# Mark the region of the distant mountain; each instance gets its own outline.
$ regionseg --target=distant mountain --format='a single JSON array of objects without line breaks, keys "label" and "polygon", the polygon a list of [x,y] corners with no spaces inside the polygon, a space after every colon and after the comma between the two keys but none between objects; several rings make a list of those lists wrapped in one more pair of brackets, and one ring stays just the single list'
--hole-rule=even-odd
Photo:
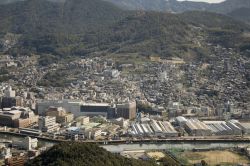
[{"label": "distant mountain", "polygon": [[[64,3],[58,3],[50,2],[46,0],[28,0],[20,3],[13,3],[6,5],[0,7],[0,28],[2,32],[5,31],[16,33],[31,33],[36,32],[38,33],[42,31],[49,33],[64,31],[69,31],[80,32],[90,28],[96,28],[97,24],[106,25],[118,20],[126,13],[113,5],[99,0],[68,0]],[[57,0],[51,0],[54,1],[59,1]]]},{"label": "distant mountain", "polygon": [[[243,44],[241,40],[242,38],[241,34],[245,31],[250,31],[249,26],[225,16],[217,14],[205,12],[186,12],[182,14],[176,14],[149,12],[143,13],[131,16],[130,16],[112,26],[111,28],[104,33],[91,33],[91,36],[86,35],[87,40],[83,40],[90,48],[94,48],[98,50],[108,50],[108,52],[125,53],[129,52],[150,55],[155,54],[167,57],[177,56],[183,58],[197,57],[203,58],[209,55],[209,49],[207,45],[209,43],[222,45],[222,46],[235,48]],[[250,44],[249,37],[244,44]],[[97,35],[100,38],[96,38]]]},{"label": "distant mountain", "polygon": [[231,12],[237,9],[242,8],[250,8],[250,1],[248,0],[227,0],[221,3],[215,4],[211,4],[207,9],[208,11],[221,13],[226,14]]},{"label": "distant mountain", "polygon": [[[0,6],[2,4],[6,4],[13,3],[21,1],[27,1],[25,0],[0,0]],[[56,2],[64,2],[67,0],[49,0],[47,1]]]},{"label": "distant mountain", "polygon": [[0,5],[3,4],[14,3],[15,2],[22,1],[24,0],[0,0]]},{"label": "distant mountain", "polygon": [[192,11],[198,11],[196,10],[202,11],[206,11],[207,9],[210,5],[209,3],[200,2],[184,1],[180,1],[182,2],[175,0],[169,0],[169,2],[168,2],[171,7],[172,11],[174,12],[181,13],[179,12]]},{"label": "distant mountain", "polygon": [[[227,0],[221,3],[212,4],[201,2],[184,1],[170,0],[104,0],[110,2],[124,9],[133,10],[140,10],[153,11],[170,12],[179,13],[187,11],[206,11],[219,13],[223,14],[227,14],[232,12],[238,10],[238,11],[243,8],[250,8],[250,0]],[[241,16],[245,18],[241,19],[237,13],[234,13],[238,16],[233,16],[233,18],[243,21],[249,20],[246,18],[250,15],[242,15],[247,12],[247,11],[243,13],[241,11]]]},{"label": "distant mountain", "polygon": [[144,10],[165,11],[180,12],[198,10],[202,10],[214,12],[223,13],[225,14],[230,12],[236,9],[244,7],[250,7],[250,1],[248,0],[227,0],[221,3],[215,4],[204,3],[200,2],[182,1],[182,2],[175,0],[105,0],[113,3],[117,5],[126,9],[130,9],[132,10],[137,9]]},{"label": "distant mountain", "polygon": [[5,5],[0,5],[0,38],[4,36],[6,33],[21,34],[20,45],[25,46],[24,48],[33,48],[39,52],[53,52],[54,48],[58,47],[62,44],[67,44],[73,41],[76,42],[85,31],[96,29],[100,27],[104,28],[126,16],[127,12],[123,11],[112,4],[98,0],[68,0],[64,3],[60,3],[50,2],[46,0],[29,0],[18,3],[12,3]]},{"label": "distant mountain", "polygon": [[[150,161],[145,162],[145,161],[138,160],[126,158],[119,155],[113,154],[98,146],[94,144],[82,143],[70,142],[72,143],[61,143],[52,147],[52,148],[33,159],[29,161],[24,165],[29,166],[70,166],[68,165],[75,166],[129,166],[156,166],[156,164]],[[171,165],[171,163],[168,164]]]},{"label": "distant mountain", "polygon": [[[28,0],[20,3],[13,3],[6,5],[0,5],[0,50],[13,55],[37,53],[38,54],[52,54],[61,56],[74,55],[83,56],[92,54],[129,53],[137,53],[143,55],[160,55],[166,57],[178,56],[184,58],[199,58],[209,56],[209,48],[208,44],[220,44],[226,47],[231,47],[239,50],[244,43],[243,51],[250,46],[249,38],[245,39],[244,33],[250,31],[249,26],[222,15],[206,12],[186,12],[182,14],[174,14],[157,12],[133,11],[125,11],[108,2],[100,0],[68,0],[64,3],[60,3],[50,2],[46,0]],[[10,40],[14,42],[9,44]]]},{"label": "distant mountain", "polygon": [[139,10],[158,11],[164,11],[181,12],[191,10],[201,10],[206,8],[210,5],[208,3],[194,2],[187,1],[181,2],[180,2],[176,0],[103,0],[106,1],[113,3],[122,8],[130,10]]},{"label": "distant mountain", "polygon": [[[226,14],[231,12],[240,8],[250,8],[250,1],[248,0],[227,0],[223,2],[219,3],[212,4],[201,2],[184,1],[172,0],[102,0],[105,1],[110,2],[116,5],[117,6],[127,10],[140,10],[155,11],[176,12],[195,11],[197,10],[202,11],[207,11],[221,13]],[[25,0],[0,0],[0,4],[6,4],[21,1],[27,1]],[[68,0],[48,0],[46,1],[57,2],[64,2]]]},{"label": "distant mountain", "polygon": [[237,9],[227,14],[230,16],[236,19],[248,22],[249,24],[250,22],[250,8],[241,8]]},{"label": "distant mountain", "polygon": [[170,10],[170,6],[166,2],[165,0],[103,0],[105,1],[113,3],[122,8],[130,10],[145,10],[162,11],[166,11]]}]

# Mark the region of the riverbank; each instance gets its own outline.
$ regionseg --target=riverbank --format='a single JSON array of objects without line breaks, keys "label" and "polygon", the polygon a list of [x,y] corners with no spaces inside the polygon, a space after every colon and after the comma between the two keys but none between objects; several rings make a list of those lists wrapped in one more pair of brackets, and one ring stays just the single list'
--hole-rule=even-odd
[{"label": "riverbank", "polygon": [[[177,137],[177,138],[157,139],[156,138],[152,139],[137,139],[129,138],[121,140],[88,140],[78,141],[81,142],[89,143],[106,144],[115,144],[113,145],[120,144],[139,144],[158,143],[250,143],[250,139],[248,138],[236,137],[238,138],[232,137],[222,137],[212,138],[206,137],[208,138],[202,137]],[[31,137],[37,138],[40,140],[46,141],[54,143],[57,143],[71,141],[69,140],[58,139],[41,136],[37,136],[26,134],[13,132],[5,131],[0,131],[0,134],[5,134],[22,137],[30,136]]]},{"label": "riverbank", "polygon": [[[202,149],[224,149],[237,147],[242,146],[246,147],[250,146],[250,142],[228,141],[230,140],[224,141],[209,142],[207,141],[179,141],[181,140],[175,141],[167,141],[165,140],[164,142],[154,141],[139,142],[133,141],[135,142],[129,142],[129,143],[124,141],[114,142],[116,143],[103,144],[103,141],[86,141],[84,142],[98,143],[102,147],[109,151],[114,153],[118,153],[129,150],[163,150],[170,149],[168,150],[175,149],[185,150]],[[0,141],[6,141],[10,140],[17,141],[21,141],[26,135],[21,134],[17,133],[5,132],[0,132]],[[60,142],[60,141],[52,139],[46,139],[42,138],[42,139],[38,138],[41,145],[48,147],[52,146],[58,142]]]},{"label": "riverbank", "polygon": [[[180,155],[185,155],[187,154],[185,162],[188,163],[192,163],[190,156],[192,157],[192,154],[198,151],[203,152],[211,153],[216,150],[221,152],[236,149],[239,147],[244,147],[246,148],[250,146],[250,142],[237,142],[233,141],[229,142],[216,142],[194,141],[190,142],[177,140],[179,141],[149,142],[144,142],[118,143],[102,144],[101,141],[98,141],[100,148],[101,147],[112,153],[121,154],[131,154],[132,159],[135,153],[138,157],[140,155],[136,153],[142,151],[146,153],[149,152],[161,152],[166,153],[166,155],[177,157],[175,158],[182,163],[184,163],[184,160],[180,160],[177,156],[181,156],[181,159],[185,157]],[[7,132],[0,132],[0,141],[22,141],[26,135],[17,133]],[[42,140],[38,138],[39,142],[42,147],[50,147],[56,144],[56,142],[60,142],[60,141],[53,139],[54,143],[50,142],[52,139],[44,139]],[[204,156],[202,157],[210,162],[211,156]],[[96,143],[97,141],[91,141],[92,143]],[[238,161],[238,158],[234,158],[234,160]],[[91,142],[89,141],[83,141],[86,142]]]}]

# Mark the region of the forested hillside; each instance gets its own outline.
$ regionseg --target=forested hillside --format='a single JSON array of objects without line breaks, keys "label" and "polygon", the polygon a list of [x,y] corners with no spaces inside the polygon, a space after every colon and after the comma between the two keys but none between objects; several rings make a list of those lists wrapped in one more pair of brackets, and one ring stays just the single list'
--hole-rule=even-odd
[{"label": "forested hillside", "polygon": [[250,22],[250,7],[248,8],[247,8],[243,7],[245,8],[240,8],[233,11],[227,14],[230,16],[236,19],[248,22],[249,24]]},{"label": "forested hillside", "polygon": [[33,54],[50,54],[57,55],[62,57],[71,55],[84,56],[93,54],[128,53],[137,53],[143,55],[158,55],[166,57],[170,57],[177,56],[185,59],[209,56],[209,45],[214,45],[219,44],[226,47],[231,47],[240,51],[244,51],[248,49],[250,44],[249,33],[249,25],[236,21],[229,17],[218,14],[206,12],[187,12],[179,14],[163,13],[159,12],[131,11],[126,11],[119,8],[110,3],[99,0],[68,0],[64,3],[57,3],[45,0],[27,0],[27,1],[0,6],[0,49],[3,53],[7,53],[12,55]]},{"label": "forested hillside", "polygon": [[32,160],[27,163],[26,166],[82,166],[152,166],[157,165],[153,162],[149,161],[145,162],[138,160],[126,158],[119,155],[116,155],[109,152],[102,148],[101,148],[94,144],[80,143],[76,143],[73,142],[69,143],[63,143],[56,145],[46,152],[45,152],[39,156]]}]

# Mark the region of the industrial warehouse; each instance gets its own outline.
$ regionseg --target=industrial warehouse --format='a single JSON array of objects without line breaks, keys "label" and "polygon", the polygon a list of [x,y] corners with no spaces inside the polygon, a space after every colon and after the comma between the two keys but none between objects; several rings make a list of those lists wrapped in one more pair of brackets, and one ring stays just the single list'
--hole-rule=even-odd
[{"label": "industrial warehouse", "polygon": [[192,136],[224,136],[231,135],[240,136],[244,134],[250,134],[250,123],[242,123],[236,120],[222,121],[201,121],[197,119],[192,118],[188,119],[184,117],[179,116],[171,120],[171,124],[169,121],[160,121],[148,118],[150,119],[146,120],[148,121],[136,122],[131,123],[131,128],[128,129],[128,134],[133,136],[136,137],[175,137],[187,135]]},{"label": "industrial warehouse", "polygon": [[157,121],[153,120],[149,123],[148,122],[144,123],[136,123],[131,125],[132,129],[130,132],[132,135],[139,136],[154,136],[152,135],[159,136],[174,137],[178,136],[178,133],[170,123],[166,121]]},{"label": "industrial warehouse", "polygon": [[234,135],[238,135],[249,134],[250,132],[250,123],[244,123],[237,121],[239,120],[219,121],[201,121],[197,119],[188,119],[184,117],[176,117],[174,120],[174,124],[180,127],[181,128],[185,129],[185,130],[189,135],[194,136],[213,136],[211,135],[219,136]]}]

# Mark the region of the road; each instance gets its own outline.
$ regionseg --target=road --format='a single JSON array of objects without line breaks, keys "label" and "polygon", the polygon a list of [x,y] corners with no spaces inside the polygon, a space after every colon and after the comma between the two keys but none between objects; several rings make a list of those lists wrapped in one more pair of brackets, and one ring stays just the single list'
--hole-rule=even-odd
[{"label": "road", "polygon": [[[157,143],[176,142],[174,143],[181,142],[198,142],[202,143],[207,142],[209,143],[224,142],[222,143],[227,142],[250,143],[250,137],[248,136],[244,137],[226,136],[220,136],[200,137],[192,137],[188,136],[186,137],[182,137],[162,138],[142,138],[138,139],[134,138],[122,138],[119,140],[82,140],[78,142],[82,142],[90,143],[107,144],[130,144],[134,143],[138,144],[143,143]],[[70,140],[58,139],[42,136],[35,136],[26,134],[22,134],[17,132],[5,131],[0,131],[0,134],[7,134],[11,135],[22,136],[24,137],[29,136],[33,137],[50,142],[63,142],[68,141]]]}]

